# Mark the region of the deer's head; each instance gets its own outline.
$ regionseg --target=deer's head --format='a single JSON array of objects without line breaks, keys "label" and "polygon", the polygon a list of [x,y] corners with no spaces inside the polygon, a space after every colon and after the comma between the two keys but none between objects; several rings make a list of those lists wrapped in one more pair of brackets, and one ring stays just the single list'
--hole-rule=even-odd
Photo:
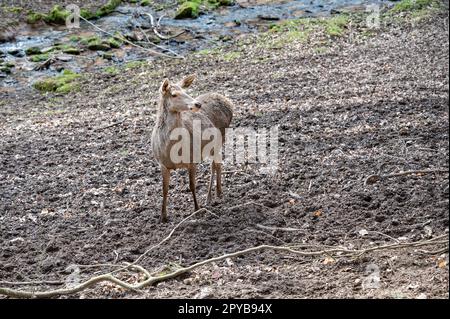
[{"label": "deer's head", "polygon": [[170,112],[197,111],[201,108],[201,104],[197,100],[186,93],[185,89],[191,85],[195,79],[195,75],[189,75],[180,81],[176,83],[171,82],[167,79],[164,80],[161,86],[160,91],[161,97],[164,103],[165,107],[167,107]]}]

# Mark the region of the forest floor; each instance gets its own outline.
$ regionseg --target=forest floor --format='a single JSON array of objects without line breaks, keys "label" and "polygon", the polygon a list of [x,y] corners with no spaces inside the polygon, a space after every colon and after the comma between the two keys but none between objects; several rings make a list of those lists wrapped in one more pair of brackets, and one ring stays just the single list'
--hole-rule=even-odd
[{"label": "forest floor", "polygon": [[[225,48],[190,55],[184,60],[155,60],[108,72],[85,73],[79,81],[80,89],[68,94],[42,94],[30,88],[2,89],[0,95],[0,281],[23,281],[64,280],[70,272],[67,266],[130,262],[168,235],[179,222],[194,211],[185,171],[172,173],[169,204],[169,223],[160,223],[161,187],[160,169],[152,156],[150,137],[155,119],[159,85],[165,77],[178,79],[195,72],[198,78],[190,91],[194,95],[214,90],[226,95],[236,104],[232,127],[270,128],[279,125],[279,166],[274,175],[262,173],[258,164],[224,166],[224,199],[207,208],[215,214],[199,214],[182,224],[168,241],[150,252],[139,264],[150,270],[188,265],[207,258],[263,244],[275,245],[296,243],[356,248],[392,243],[414,241],[449,234],[449,174],[411,174],[364,184],[365,179],[372,174],[386,174],[409,170],[449,169],[449,78],[448,9],[421,18],[410,16],[392,17],[377,30],[371,32],[347,27],[339,37],[314,31],[305,38],[282,32],[244,37]],[[448,253],[424,254],[415,248],[371,252],[357,258],[304,257],[267,251],[247,254],[235,259],[204,266],[188,274],[147,288],[140,294],[101,284],[72,296],[78,298],[174,298],[178,297],[259,298],[449,298]],[[204,202],[209,172],[207,163],[199,165],[198,194]],[[380,285],[377,289],[363,289],[361,284],[370,273],[370,269],[379,269]],[[81,279],[110,270],[106,268],[82,268]],[[276,228],[296,228],[290,232]]]}]

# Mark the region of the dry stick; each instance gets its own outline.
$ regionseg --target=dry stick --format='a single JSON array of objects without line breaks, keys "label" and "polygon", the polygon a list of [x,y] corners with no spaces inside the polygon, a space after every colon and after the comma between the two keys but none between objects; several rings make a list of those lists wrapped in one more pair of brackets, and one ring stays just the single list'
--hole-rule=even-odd
[{"label": "dry stick", "polygon": [[364,183],[364,185],[371,184],[383,179],[402,176],[414,174],[419,174],[440,173],[449,173],[449,169],[431,169],[429,170],[413,170],[396,173],[384,175],[377,175],[377,174],[367,177]]},{"label": "dry stick", "polygon": [[175,55],[179,55],[176,52],[168,48],[163,47],[152,42],[148,37],[148,36],[141,27],[137,27],[140,29],[141,33],[143,33],[147,41],[147,42],[138,41],[137,43],[140,44],[149,44],[164,51],[167,51]]},{"label": "dry stick", "polygon": [[[133,46],[141,49],[148,52],[152,53],[152,54],[169,58],[181,59],[185,58],[179,55],[172,56],[153,50],[140,46],[130,41],[123,37],[120,37],[122,41],[123,41]],[[98,30],[104,33],[113,37],[117,37],[117,36],[109,32],[102,29],[96,25],[84,18],[80,16],[80,18]]]},{"label": "dry stick", "polygon": [[256,224],[256,227],[263,229],[270,230],[275,230],[284,231],[288,232],[301,231],[301,229],[293,228],[274,227],[262,225],[260,224]]},{"label": "dry stick", "polygon": [[[0,294],[6,295],[11,297],[20,298],[48,298],[57,296],[73,294],[86,289],[100,282],[111,282],[125,289],[135,291],[155,283],[171,279],[193,270],[207,264],[224,260],[257,251],[268,250],[287,252],[303,256],[309,256],[330,255],[339,252],[352,252],[354,257],[355,254],[361,255],[368,252],[379,250],[395,249],[409,247],[417,247],[434,244],[448,243],[448,240],[440,241],[436,240],[449,236],[443,235],[429,240],[409,243],[378,246],[367,249],[350,251],[345,249],[337,249],[314,251],[298,251],[286,246],[277,246],[263,245],[242,250],[232,253],[230,253],[204,260],[187,267],[180,268],[168,274],[160,276],[151,276],[141,282],[134,284],[130,284],[119,279],[109,274],[102,275],[94,277],[74,287],[45,291],[24,291],[8,288],[0,287]],[[143,272],[144,268],[130,264],[127,266],[132,266]],[[143,273],[147,276],[150,275],[147,271]],[[343,257],[342,255],[336,257]]]},{"label": "dry stick", "polygon": [[155,25],[153,16],[149,13],[145,13],[145,15],[149,16],[152,27],[153,32],[161,39],[163,40],[167,40],[178,37],[180,35],[186,32],[184,30],[177,34],[172,36],[166,37],[159,33],[158,29],[161,21],[164,16],[163,14],[158,20],[157,24]]}]

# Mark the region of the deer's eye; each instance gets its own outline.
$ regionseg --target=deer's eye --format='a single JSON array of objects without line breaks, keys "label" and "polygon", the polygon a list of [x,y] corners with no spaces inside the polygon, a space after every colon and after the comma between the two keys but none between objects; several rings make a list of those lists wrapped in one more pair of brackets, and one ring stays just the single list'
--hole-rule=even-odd
[{"label": "deer's eye", "polygon": [[174,93],[170,95],[173,97],[178,97],[179,94],[178,93]]}]

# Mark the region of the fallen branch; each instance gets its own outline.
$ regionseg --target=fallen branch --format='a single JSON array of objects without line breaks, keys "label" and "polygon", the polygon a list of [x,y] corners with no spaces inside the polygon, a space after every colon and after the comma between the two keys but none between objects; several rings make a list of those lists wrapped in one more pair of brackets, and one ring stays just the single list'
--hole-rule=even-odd
[{"label": "fallen branch", "polygon": [[390,178],[403,176],[416,174],[420,174],[441,173],[449,173],[449,169],[432,169],[428,170],[415,170],[407,171],[396,173],[384,175],[377,175],[379,174],[371,175],[365,179],[364,185],[373,184],[381,180],[382,180]]},{"label": "fallen branch", "polygon": [[163,40],[167,40],[175,38],[185,33],[186,31],[184,30],[175,35],[169,36],[165,36],[160,33],[159,33],[158,29],[160,28],[160,23],[162,19],[165,15],[162,15],[158,20],[156,24],[155,24],[153,15],[152,15],[149,13],[143,13],[146,15],[150,18],[150,22],[152,27],[152,30],[156,36]]},{"label": "fallen branch", "polygon": [[[286,252],[301,256],[323,256],[323,255],[339,257],[348,257],[350,256],[357,257],[369,252],[380,250],[389,250],[410,247],[417,247],[448,243],[448,235],[442,235],[429,240],[415,242],[394,244],[380,246],[376,246],[371,248],[356,250],[350,250],[341,248],[337,248],[328,250],[308,251],[299,251],[289,246],[277,246],[263,245],[242,250],[207,259],[196,263],[187,267],[182,267],[165,275],[159,276],[153,276],[141,266],[129,264],[126,267],[133,267],[137,270],[145,274],[146,279],[140,282],[133,284],[128,283],[117,278],[110,274],[106,274],[93,277],[82,283],[70,288],[65,288],[46,291],[27,291],[0,287],[0,294],[18,298],[48,298],[57,296],[73,294],[89,288],[101,282],[110,282],[127,290],[138,291],[145,287],[159,282],[168,280],[189,272],[204,265],[221,261],[230,258],[236,257],[258,251],[271,250],[278,252]],[[348,255],[340,255],[336,253],[346,252]],[[440,239],[447,238],[444,240]]]}]

